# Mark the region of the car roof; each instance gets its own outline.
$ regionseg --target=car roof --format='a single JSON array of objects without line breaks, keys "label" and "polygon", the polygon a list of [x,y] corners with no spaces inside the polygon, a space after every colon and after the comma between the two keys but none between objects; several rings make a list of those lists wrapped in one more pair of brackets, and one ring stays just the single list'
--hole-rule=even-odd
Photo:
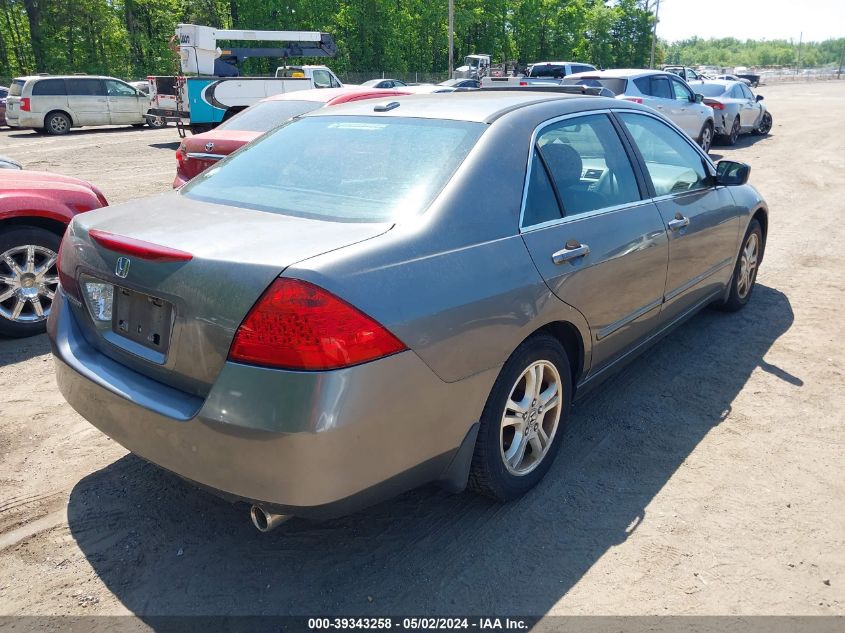
[{"label": "car roof", "polygon": [[608,70],[587,71],[570,75],[566,78],[587,76],[603,78],[635,78],[643,76],[660,75],[667,75],[678,76],[671,73],[660,70],[642,69],[614,69]]},{"label": "car roof", "polygon": [[[591,107],[595,105],[597,99],[606,102],[607,107],[617,107],[620,103],[614,99],[576,94],[535,92],[527,89],[514,88],[514,90],[476,91],[445,93],[420,94],[384,99],[375,99],[351,103],[331,108],[323,108],[310,112],[305,116],[321,116],[344,115],[459,120],[463,121],[489,123],[511,111],[536,104],[558,100],[568,102],[570,112],[579,112],[588,100]],[[374,107],[397,101],[398,106],[382,112],[376,111]]]},{"label": "car roof", "polygon": [[553,65],[564,65],[569,64],[588,65],[593,66],[585,62],[561,61],[543,61],[541,62],[536,62],[532,64],[532,66]]},{"label": "car roof", "polygon": [[107,79],[121,81],[125,83],[129,83],[124,80],[111,76],[80,74],[63,75],[59,74],[54,75],[50,74],[48,75],[31,75],[19,77],[15,77],[14,81],[44,80],[49,79]]},{"label": "car roof", "polygon": [[[337,97],[350,94],[382,92],[382,90],[364,86],[346,86],[341,88],[320,88],[301,90],[275,95],[262,99],[262,101],[309,101],[326,103]],[[395,91],[384,89],[384,94],[387,95],[395,94]]]}]

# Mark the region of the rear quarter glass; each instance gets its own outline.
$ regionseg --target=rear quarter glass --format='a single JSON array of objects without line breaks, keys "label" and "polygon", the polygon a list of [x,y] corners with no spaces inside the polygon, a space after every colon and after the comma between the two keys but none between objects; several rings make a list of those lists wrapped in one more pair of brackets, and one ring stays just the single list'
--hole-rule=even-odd
[{"label": "rear quarter glass", "polygon": [[202,174],[180,190],[180,194],[195,199],[293,216],[349,222],[388,222],[423,212],[447,183],[485,130],[486,124],[462,121],[392,117],[319,116],[297,119],[281,126]]}]

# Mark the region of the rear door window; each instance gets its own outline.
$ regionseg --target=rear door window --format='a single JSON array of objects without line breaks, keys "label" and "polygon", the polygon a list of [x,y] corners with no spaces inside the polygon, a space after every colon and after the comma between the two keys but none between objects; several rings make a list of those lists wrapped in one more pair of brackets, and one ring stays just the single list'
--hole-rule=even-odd
[{"label": "rear door window", "polygon": [[68,89],[68,94],[72,96],[106,96],[105,88],[102,80],[89,78],[79,79],[67,79]]},{"label": "rear door window", "polygon": [[565,217],[634,202],[640,200],[640,193],[631,163],[616,131],[608,116],[601,114],[566,119],[544,128],[537,140],[536,148],[550,176]]},{"label": "rear door window", "polygon": [[32,96],[63,96],[67,94],[65,84],[65,80],[61,79],[44,79],[36,82],[32,88]]},{"label": "rear door window", "polygon": [[650,92],[648,94],[657,98],[670,99],[674,99],[674,93],[671,88],[668,77],[664,76],[652,76],[650,79]]}]

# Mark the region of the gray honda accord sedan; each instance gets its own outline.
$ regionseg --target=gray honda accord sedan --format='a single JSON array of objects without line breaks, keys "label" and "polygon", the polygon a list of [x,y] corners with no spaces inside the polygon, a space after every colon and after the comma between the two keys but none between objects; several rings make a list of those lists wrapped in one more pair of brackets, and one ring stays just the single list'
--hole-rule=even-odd
[{"label": "gray honda accord sedan", "polygon": [[748,303],[763,254],[768,224],[766,204],[747,182],[749,166],[725,161],[715,164],[681,130],[647,106],[600,97],[508,91],[429,95],[355,103],[312,112],[277,128],[172,193],[78,215],[65,235],[60,256],[61,287],[48,323],[61,391],[78,413],[134,453],[228,498],[249,501],[256,526],[267,531],[290,515],[322,517],[345,513],[429,481],[451,490],[472,489],[504,501],[525,493],[545,475],[559,450],[571,404],[680,322],[710,303],[734,311]]}]

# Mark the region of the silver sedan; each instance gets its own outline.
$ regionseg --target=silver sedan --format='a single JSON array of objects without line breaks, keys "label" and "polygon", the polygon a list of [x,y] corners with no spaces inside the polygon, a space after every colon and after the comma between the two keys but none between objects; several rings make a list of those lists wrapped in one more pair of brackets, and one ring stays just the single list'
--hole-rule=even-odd
[{"label": "silver sedan", "polygon": [[739,311],[750,299],[765,247],[769,212],[759,193],[747,184],[749,166],[725,160],[716,165],[682,130],[646,105],[604,97],[507,91],[390,98],[315,110],[269,132],[172,193],[76,216],[64,237],[60,261],[61,285],[48,324],[60,390],[71,405],[94,425],[137,455],[227,496],[250,502],[252,520],[260,530],[269,530],[291,515],[318,517],[347,512],[433,480],[453,492],[469,487],[498,500],[514,499],[540,482],[560,449],[571,405],[680,323],[708,304]]},{"label": "silver sedan", "polygon": [[693,88],[704,97],[704,103],[713,109],[716,135],[718,139],[729,145],[734,145],[740,134],[751,133],[762,135],[768,134],[772,128],[773,120],[764,103],[762,95],[755,95],[745,83],[737,81],[717,80],[709,80],[693,84]]}]

